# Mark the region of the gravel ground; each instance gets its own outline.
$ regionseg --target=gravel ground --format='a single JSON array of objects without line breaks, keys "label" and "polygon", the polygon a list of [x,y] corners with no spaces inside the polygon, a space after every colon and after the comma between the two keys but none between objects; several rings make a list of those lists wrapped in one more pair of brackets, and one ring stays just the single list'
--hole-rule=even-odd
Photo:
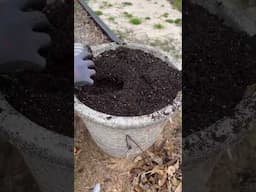
[{"label": "gravel ground", "polygon": [[75,42],[79,42],[83,44],[91,45],[95,45],[99,44],[111,42],[109,40],[95,24],[93,20],[90,19],[90,17],[83,9],[80,4],[76,1],[75,0],[75,4],[74,9],[75,9],[74,22],[74,32]]},{"label": "gravel ground", "polygon": [[[110,0],[106,1],[98,0],[91,0],[87,3],[109,27],[113,31],[117,34],[118,37],[126,42],[131,42],[145,44],[161,49],[167,53],[174,57],[181,63],[181,43],[182,45],[181,36],[182,32],[181,28],[182,20],[182,13],[179,11],[166,0],[160,0],[156,1],[150,0],[142,0],[138,1],[132,0]],[[177,2],[181,0],[170,0]],[[178,67],[181,68],[181,65]]]}]

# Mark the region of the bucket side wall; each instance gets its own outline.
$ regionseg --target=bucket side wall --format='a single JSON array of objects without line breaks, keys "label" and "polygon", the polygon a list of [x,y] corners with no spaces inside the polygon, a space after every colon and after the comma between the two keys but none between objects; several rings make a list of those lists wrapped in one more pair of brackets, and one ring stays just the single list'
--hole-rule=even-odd
[{"label": "bucket side wall", "polygon": [[23,151],[21,151],[23,157],[26,163],[30,169],[33,175],[36,179],[38,183],[39,187],[42,192],[67,192],[72,191],[74,190],[73,183],[74,180],[73,175],[74,169],[71,167],[63,166],[59,164],[42,159],[30,153],[27,153]]},{"label": "bucket side wall", "polygon": [[167,120],[145,127],[140,127],[129,129],[122,129],[107,127],[96,122],[90,120],[83,116],[82,118],[86,128],[88,129],[90,134],[95,142],[103,151],[112,156],[119,157],[125,157],[137,154],[149,148],[156,140],[162,131],[167,122]]}]

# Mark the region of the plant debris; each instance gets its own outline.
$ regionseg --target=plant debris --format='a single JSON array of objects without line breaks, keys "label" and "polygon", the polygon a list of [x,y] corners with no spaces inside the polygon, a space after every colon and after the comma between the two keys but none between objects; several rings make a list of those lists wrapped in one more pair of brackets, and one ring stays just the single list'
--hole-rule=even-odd
[{"label": "plant debris", "polygon": [[[131,192],[143,192],[145,191],[150,192],[180,192],[181,188],[182,176],[180,167],[181,165],[181,143],[177,142],[179,139],[176,142],[170,141],[170,138],[177,137],[181,137],[181,134],[176,133],[169,138],[160,139],[156,142],[151,150],[146,152],[142,155],[138,156],[134,159],[135,166],[130,170],[131,180]],[[181,131],[179,128],[177,132]]]}]

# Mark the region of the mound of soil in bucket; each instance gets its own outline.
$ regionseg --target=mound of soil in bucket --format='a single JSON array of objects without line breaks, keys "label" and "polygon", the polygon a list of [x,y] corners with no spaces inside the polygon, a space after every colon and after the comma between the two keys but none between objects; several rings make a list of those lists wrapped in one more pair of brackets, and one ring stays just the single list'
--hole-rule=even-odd
[{"label": "mound of soil in bucket", "polygon": [[112,115],[123,116],[135,116],[149,114],[154,112],[172,103],[177,94],[181,89],[181,72],[168,66],[168,64],[150,54],[144,52],[139,50],[134,50],[122,47],[115,50],[108,51],[94,58],[96,73],[94,77],[95,82],[93,86],[87,86],[77,89],[75,92],[79,100],[89,107],[101,112]]},{"label": "mound of soil in bucket", "polygon": [[45,10],[44,10],[52,26],[50,27],[49,32],[52,39],[52,43],[47,60],[47,69],[41,73],[23,73],[15,75],[11,75],[6,78],[2,78],[0,82],[1,91],[5,94],[6,98],[11,105],[17,110],[32,121],[50,130],[69,136],[73,136],[73,10],[73,0],[66,3],[60,3],[57,0],[56,3],[47,6]]},{"label": "mound of soil in bucket", "polygon": [[215,16],[211,15],[204,9],[187,1],[183,13],[183,72],[183,115],[183,136],[186,136],[196,131],[202,130],[223,117],[232,115],[234,111],[234,107],[238,104],[242,97],[247,86],[256,83],[256,37],[250,37],[243,33],[234,31],[233,29],[224,25],[222,20]]}]

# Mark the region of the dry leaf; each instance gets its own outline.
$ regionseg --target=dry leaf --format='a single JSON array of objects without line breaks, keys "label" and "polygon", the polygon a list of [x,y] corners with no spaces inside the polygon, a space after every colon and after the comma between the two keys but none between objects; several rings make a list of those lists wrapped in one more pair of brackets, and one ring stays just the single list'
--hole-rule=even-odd
[{"label": "dry leaf", "polygon": [[177,188],[176,188],[175,192],[182,192],[182,184],[181,182]]},{"label": "dry leaf", "polygon": [[181,149],[180,151],[181,144],[173,143],[174,140],[169,140],[166,138],[163,140],[157,141],[155,145],[150,150],[145,152],[143,156],[139,156],[134,159],[135,164],[133,168],[130,172],[131,177],[132,181],[132,192],[175,192],[176,188],[180,187],[181,179],[181,172],[180,168],[181,156]]},{"label": "dry leaf", "polygon": [[162,178],[162,180],[161,178],[158,182],[158,185],[161,187],[166,183],[167,179],[167,174],[164,174]]},{"label": "dry leaf", "polygon": [[158,156],[156,156],[152,158],[152,161],[158,164],[158,165],[162,165],[163,163],[163,159]]},{"label": "dry leaf", "polygon": [[169,177],[173,177],[174,174],[176,170],[177,169],[173,166],[169,166],[167,170],[167,172],[169,176]]},{"label": "dry leaf", "polygon": [[134,159],[134,163],[138,163],[140,161],[144,159],[139,155],[140,156],[138,156]]},{"label": "dry leaf", "polygon": [[80,152],[80,150],[78,147],[74,147],[73,152],[75,156],[79,154],[78,153]]}]

